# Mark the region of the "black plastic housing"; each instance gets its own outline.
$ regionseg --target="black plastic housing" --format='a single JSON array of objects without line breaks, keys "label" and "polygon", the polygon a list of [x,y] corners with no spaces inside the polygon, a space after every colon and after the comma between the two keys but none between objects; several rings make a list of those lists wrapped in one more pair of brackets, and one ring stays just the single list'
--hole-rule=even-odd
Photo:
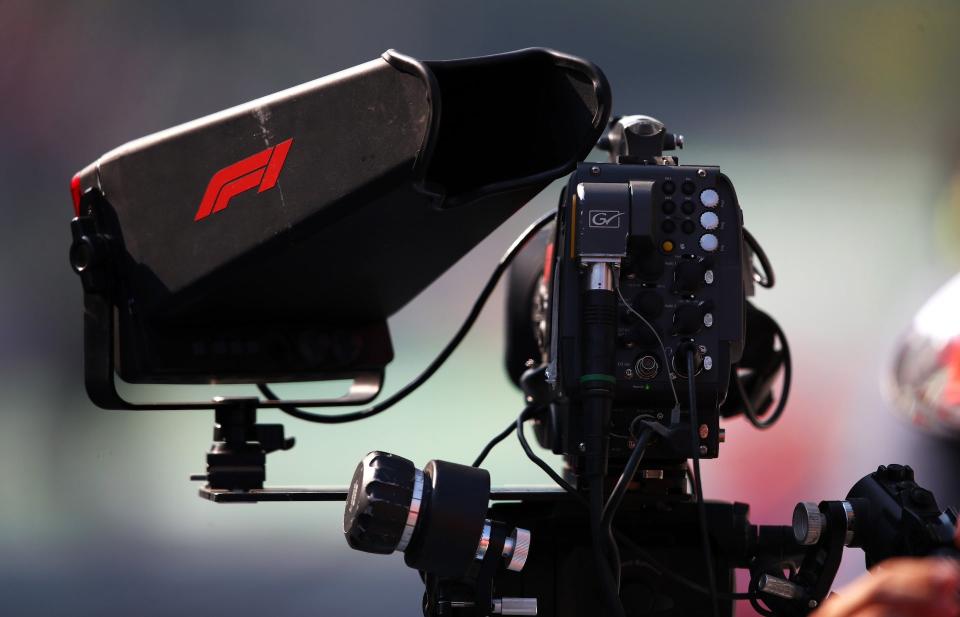
[{"label": "black plastic housing", "polygon": [[[610,108],[610,90],[601,71],[586,61],[546,49],[528,49],[500,55],[452,61],[424,62],[390,51],[368,63],[130,142],[108,153],[77,174],[72,185],[77,215],[86,229],[108,243],[110,292],[97,291],[117,313],[116,345],[87,343],[87,350],[116,350],[118,374],[128,382],[204,383],[308,380],[381,369],[393,356],[385,320],[413,298],[546,185],[569,171],[589,152],[604,128]],[[208,193],[217,197],[217,208],[211,211]]]},{"label": "black plastic housing", "polygon": [[[726,397],[732,364],[740,359],[744,346],[745,276],[741,210],[731,181],[714,166],[693,166],[583,163],[570,177],[560,209],[551,278],[552,321],[550,325],[548,355],[552,364],[556,390],[575,403],[581,398],[581,376],[590,372],[583,364],[583,271],[579,262],[585,255],[619,255],[627,246],[618,277],[621,293],[640,313],[649,304],[645,318],[656,328],[666,348],[668,362],[648,327],[617,300],[616,378],[611,433],[627,436],[632,420],[642,413],[676,429],[689,421],[684,417],[672,417],[674,402],[669,373],[678,374],[675,384],[682,410],[687,404],[685,349],[695,348],[699,359],[709,357],[709,368],[701,367],[695,379],[700,423],[708,428],[699,445],[707,448],[699,453],[704,459],[719,455],[719,406]],[[555,452],[577,457],[584,437],[579,431],[580,421],[564,417],[579,405],[558,403],[553,410],[557,432],[549,444]],[[675,432],[676,440],[660,439],[647,450],[645,460],[682,461],[693,456],[688,427]],[[608,219],[619,216],[621,223],[606,236],[588,232],[595,222],[586,220],[599,211]],[[622,462],[631,450],[626,439],[612,439],[610,449],[611,462]],[[581,183],[596,196],[601,185],[610,187],[592,207],[581,204]],[[655,374],[642,377],[636,364],[646,355],[658,362]],[[710,209],[699,201],[704,190],[716,190],[720,202]],[[707,211],[716,215],[720,223],[713,229],[704,229],[700,219]],[[710,233],[719,243],[713,252],[700,247],[700,239]],[[682,331],[685,313],[696,312],[696,329]],[[686,279],[697,280],[697,288],[684,288]],[[696,277],[685,276],[686,265],[695,270]],[[628,204],[617,211],[615,203]],[[709,327],[702,320],[709,313]]]}]

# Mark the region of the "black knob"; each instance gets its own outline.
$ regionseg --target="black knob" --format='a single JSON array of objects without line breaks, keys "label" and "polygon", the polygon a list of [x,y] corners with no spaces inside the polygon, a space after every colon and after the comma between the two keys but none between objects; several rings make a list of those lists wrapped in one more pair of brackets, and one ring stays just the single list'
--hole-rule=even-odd
[{"label": "black knob", "polygon": [[388,554],[394,551],[404,551],[406,564],[413,568],[446,577],[460,577],[468,570],[475,558],[485,525],[490,489],[490,479],[487,470],[436,460],[430,461],[419,471],[408,459],[376,450],[367,455],[356,469],[347,497],[344,515],[344,531],[348,544],[353,548],[373,553]]},{"label": "black knob", "polygon": [[674,331],[678,334],[688,336],[695,334],[700,331],[703,325],[703,313],[701,307],[696,305],[681,305],[676,311],[674,315]]},{"label": "black knob", "polygon": [[620,342],[628,346],[635,345],[658,345],[657,337],[663,335],[660,329],[656,324],[652,324],[656,331],[655,335],[648,325],[636,319],[636,323],[629,328],[620,339]]},{"label": "black knob", "polygon": [[688,294],[696,293],[704,285],[704,275],[706,269],[703,264],[693,259],[684,259],[676,267],[674,275],[675,281],[675,290],[677,293]]},{"label": "black knob", "polygon": [[664,257],[647,237],[645,239],[632,242],[629,250],[630,258],[625,267],[630,274],[643,281],[652,282],[659,280],[664,270]]},{"label": "black knob", "polygon": [[410,460],[388,453],[375,451],[368,454],[357,466],[348,492],[344,514],[343,529],[348,543],[352,548],[372,553],[389,554],[395,550],[403,534],[410,508],[415,481],[416,467]]},{"label": "black knob", "polygon": [[648,320],[658,318],[662,312],[664,305],[664,301],[661,295],[657,291],[649,290],[641,292],[635,296],[632,306],[635,310]]}]

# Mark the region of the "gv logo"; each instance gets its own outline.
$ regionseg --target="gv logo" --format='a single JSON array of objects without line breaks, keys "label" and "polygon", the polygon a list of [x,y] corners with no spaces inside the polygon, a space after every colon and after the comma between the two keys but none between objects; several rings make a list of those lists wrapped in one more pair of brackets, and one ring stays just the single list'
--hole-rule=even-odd
[{"label": "gv logo", "polygon": [[609,228],[616,229],[620,227],[620,219],[623,214],[622,212],[612,211],[595,210],[588,213],[589,228]]}]

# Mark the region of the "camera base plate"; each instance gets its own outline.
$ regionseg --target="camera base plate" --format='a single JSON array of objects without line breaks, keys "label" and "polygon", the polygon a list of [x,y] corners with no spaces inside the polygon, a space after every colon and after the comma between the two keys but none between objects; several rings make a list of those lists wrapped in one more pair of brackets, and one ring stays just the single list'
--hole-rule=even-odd
[{"label": "camera base plate", "polygon": [[[324,486],[308,487],[274,487],[258,489],[242,490],[213,489],[204,485],[199,491],[199,496],[217,503],[245,503],[294,501],[345,502],[348,491],[348,487],[328,487]],[[562,489],[549,486],[506,486],[492,488],[490,495],[491,501],[564,501],[573,498]]]}]

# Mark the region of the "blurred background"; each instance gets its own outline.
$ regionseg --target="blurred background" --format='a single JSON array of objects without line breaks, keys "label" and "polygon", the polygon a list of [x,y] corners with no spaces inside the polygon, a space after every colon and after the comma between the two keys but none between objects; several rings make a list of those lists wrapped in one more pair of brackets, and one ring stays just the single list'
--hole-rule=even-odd
[{"label": "blurred background", "polygon": [[[720,165],[735,182],[748,228],[762,241],[777,271],[778,286],[754,299],[781,322],[794,350],[795,380],[790,404],[780,424],[761,435],[741,420],[730,421],[720,459],[703,464],[706,497],[750,502],[753,523],[787,523],[796,500],[840,499],[855,481],[882,463],[909,462],[942,503],[960,504],[960,444],[919,433],[894,413],[883,391],[895,345],[921,303],[960,268],[960,37],[960,5],[950,2],[656,3],[592,2],[196,3],[0,1],[0,171],[5,239],[0,245],[0,610],[5,615],[172,615],[212,611],[239,616],[420,614],[421,583],[400,559],[350,552],[340,534],[341,504],[218,505],[199,499],[188,475],[202,470],[211,435],[211,412],[129,413],[96,410],[85,397],[81,369],[81,288],[68,263],[71,175],[109,149],[131,139],[375,58],[389,47],[422,59],[445,59],[544,45],[590,59],[604,69],[614,91],[614,112],[651,114],[688,139],[680,161]],[[346,484],[357,461],[371,449],[393,450],[421,464],[432,457],[467,463],[522,407],[502,368],[502,296],[499,292],[464,345],[430,383],[385,415],[357,424],[318,427],[264,411],[265,421],[283,421],[299,443],[294,450],[271,455],[267,481],[277,484]],[[557,184],[546,190],[391,321],[397,356],[387,376],[390,390],[419,372],[458,326],[500,254],[527,222],[556,205]],[[495,484],[545,483],[511,438],[487,460]],[[863,572],[862,553],[848,551],[838,585]],[[138,399],[159,395],[139,388]]]}]

